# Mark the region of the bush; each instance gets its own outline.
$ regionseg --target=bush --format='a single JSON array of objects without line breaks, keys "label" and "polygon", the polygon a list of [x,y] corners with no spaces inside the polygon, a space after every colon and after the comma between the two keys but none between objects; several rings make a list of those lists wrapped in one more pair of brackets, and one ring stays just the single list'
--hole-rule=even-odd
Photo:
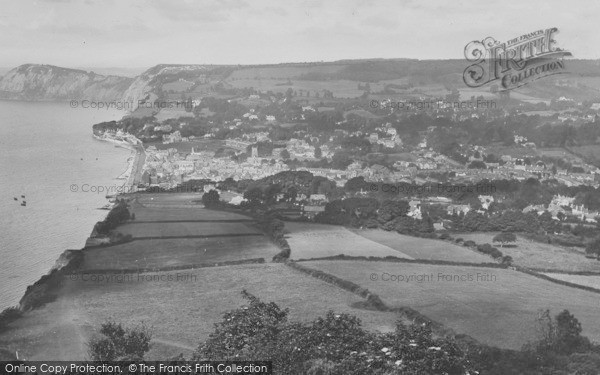
[{"label": "bush", "polygon": [[143,360],[144,355],[150,348],[150,343],[152,334],[148,328],[143,324],[133,328],[125,328],[121,325],[109,320],[101,325],[100,333],[104,336],[100,338],[95,338],[88,342],[88,352],[91,359],[95,361],[132,361]]},{"label": "bush", "polygon": [[3,310],[0,314],[0,331],[4,330],[7,326],[7,325],[16,320],[22,315],[22,311],[17,307],[10,307]]},{"label": "bush", "polygon": [[475,242],[471,240],[468,240],[463,242],[463,246],[470,247],[475,247],[476,245],[476,243]]},{"label": "bush", "polygon": [[464,241],[463,238],[459,237],[460,238],[456,238],[455,241],[457,243],[463,242]]}]

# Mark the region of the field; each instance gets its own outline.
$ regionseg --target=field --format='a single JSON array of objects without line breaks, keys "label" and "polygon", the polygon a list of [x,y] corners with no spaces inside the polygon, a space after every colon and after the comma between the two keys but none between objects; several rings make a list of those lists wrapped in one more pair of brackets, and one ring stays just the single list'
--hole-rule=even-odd
[{"label": "field", "polygon": [[486,146],[486,152],[495,154],[499,156],[508,155],[514,158],[518,158],[533,157],[537,156],[537,153],[535,149],[520,147],[509,147],[501,145],[493,145],[491,146]]},{"label": "field", "polygon": [[264,300],[276,302],[281,307],[290,309],[290,320],[309,321],[323,315],[329,310],[351,313],[362,319],[367,329],[388,332],[395,328],[396,314],[357,309],[351,306],[364,300],[358,296],[316,279],[309,277],[282,264],[263,264],[209,268],[184,271],[125,275],[121,280],[113,279],[108,282],[94,282],[89,279],[66,280],[61,297],[40,310],[34,310],[12,325],[10,330],[0,334],[0,343],[11,349],[18,349],[21,356],[30,360],[64,360],[85,358],[85,344],[103,321],[110,317],[126,325],[134,325],[142,322],[153,328],[153,345],[146,359],[162,359],[182,353],[188,358],[201,340],[205,340],[226,311],[246,305],[240,293],[244,289]]},{"label": "field", "polygon": [[[536,338],[536,317],[540,309],[550,309],[554,316],[566,308],[581,322],[584,334],[594,341],[600,341],[600,327],[597,323],[598,294],[555,284],[513,270],[457,266],[446,266],[360,261],[308,261],[301,265],[323,271],[358,284],[379,295],[388,306],[408,306],[460,333],[468,334],[486,344],[502,347],[518,349],[527,342]],[[386,281],[391,275],[414,276],[409,282]],[[463,277],[467,280],[468,275],[473,275],[473,281],[450,281],[454,277]],[[418,283],[417,275],[431,275],[429,281],[422,276]],[[448,281],[444,275],[448,275],[452,278]],[[373,281],[373,274],[379,280]]]},{"label": "field", "polygon": [[558,273],[545,273],[546,276],[559,280],[590,287],[595,288],[600,290],[600,276],[575,275],[564,274]]},{"label": "field", "polygon": [[288,233],[286,237],[291,248],[291,259],[305,259],[332,256],[342,254],[350,256],[373,256],[377,257],[394,256],[401,258],[412,259],[412,257],[392,248],[372,241],[364,237],[360,236],[341,226],[325,225],[308,223],[286,222],[285,227]]},{"label": "field", "polygon": [[118,227],[116,231],[126,235],[131,234],[134,238],[145,237],[183,237],[194,236],[213,235],[217,236],[226,235],[260,234],[260,231],[243,223],[204,222],[175,222],[137,223],[133,222]]},{"label": "field", "polygon": [[485,233],[463,233],[454,235],[454,237],[461,237],[466,240],[473,240],[478,244],[489,243],[495,246],[504,254],[512,257],[515,264],[526,267],[533,268],[572,271],[595,271],[600,272],[600,262],[586,258],[582,252],[564,247],[529,240],[522,237],[517,234],[517,239],[516,246],[508,246],[502,247],[498,244],[493,244],[492,239],[498,233],[490,232]]},{"label": "field", "polygon": [[492,258],[461,246],[451,244],[440,240],[426,239],[402,235],[395,232],[389,232],[377,229],[375,230],[353,230],[354,233],[373,241],[392,248],[405,254],[415,259],[438,260],[460,262],[483,263],[494,263]]},{"label": "field", "polygon": [[169,239],[141,240],[104,248],[90,248],[84,250],[84,263],[82,268],[86,270],[95,269],[134,269],[139,268],[144,269],[176,266],[195,265],[258,258],[264,258],[268,263],[280,250],[264,236],[257,236],[247,237],[238,237],[201,238],[187,239],[183,238]]},{"label": "field", "polygon": [[260,78],[265,79],[280,79],[295,78],[308,73],[336,73],[345,66],[332,64],[322,65],[299,65],[275,66],[249,67],[235,70],[226,80],[228,81],[234,81],[242,79],[256,79]]},{"label": "field", "polygon": [[[335,98],[356,98],[363,94],[364,90],[358,90],[358,83],[355,81],[345,80],[325,81],[291,80],[292,85],[281,85],[286,82],[286,79],[270,79],[242,78],[244,79],[228,80],[227,82],[236,88],[247,88],[252,87],[257,90],[268,91],[285,93],[290,87],[300,95],[300,91],[304,91],[303,96],[296,97],[296,99],[315,99],[315,94],[317,91],[321,97],[324,90],[332,91]],[[310,92],[310,98],[306,97],[306,91]],[[372,84],[372,89],[380,85]]]},{"label": "field", "polygon": [[177,104],[173,104],[174,108],[162,108],[155,116],[156,120],[161,122],[170,119],[177,119],[181,117],[194,117],[194,113],[188,112],[183,108],[183,104],[179,108]]},{"label": "field", "polygon": [[595,160],[600,160],[600,146],[596,145],[585,145],[587,146],[582,146],[570,147],[571,150],[579,155],[586,158],[587,159],[597,161]]},{"label": "field", "polygon": [[145,269],[178,266],[193,266],[210,263],[258,258],[263,258],[268,261],[280,250],[272,244],[254,224],[251,218],[239,214],[205,209],[193,203],[194,198],[198,200],[198,194],[139,194],[130,209],[136,216],[136,220],[128,222],[116,228],[113,232],[132,235],[134,241],[107,247],[95,247],[84,249],[84,262],[83,269]]}]

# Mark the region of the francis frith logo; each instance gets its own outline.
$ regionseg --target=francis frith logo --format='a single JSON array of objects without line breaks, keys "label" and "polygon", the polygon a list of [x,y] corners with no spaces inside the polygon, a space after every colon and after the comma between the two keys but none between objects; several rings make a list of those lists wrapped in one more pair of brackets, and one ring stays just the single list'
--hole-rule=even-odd
[{"label": "francis frith logo", "polygon": [[480,41],[471,41],[464,49],[465,58],[472,64],[467,67],[463,74],[463,80],[468,87],[480,87],[498,81],[501,90],[515,89],[538,79],[552,75],[566,73],[564,57],[572,56],[570,52],[557,47],[554,37],[559,31],[556,27],[543,30],[538,30],[521,36],[502,43],[492,37],[488,37]]}]

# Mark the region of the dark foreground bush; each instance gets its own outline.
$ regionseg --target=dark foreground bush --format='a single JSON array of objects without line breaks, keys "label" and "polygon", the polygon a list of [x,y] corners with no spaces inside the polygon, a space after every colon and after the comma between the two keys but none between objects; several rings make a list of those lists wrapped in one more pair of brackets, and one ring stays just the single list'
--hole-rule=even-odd
[{"label": "dark foreground bush", "polygon": [[308,323],[288,321],[288,310],[282,310],[274,303],[265,303],[244,291],[244,296],[249,302],[248,306],[226,313],[207,340],[200,344],[191,360],[244,360],[267,358],[273,361],[274,374],[296,375],[305,374],[355,375],[372,374],[464,374],[473,369],[456,343],[450,340],[435,338],[427,325],[408,325],[398,322],[395,332],[386,334],[369,332],[362,327],[359,318],[346,314],[339,314],[329,311],[325,316]]},{"label": "dark foreground bush", "polygon": [[22,315],[22,311],[17,307],[10,307],[3,310],[0,314],[0,332],[6,329],[7,325],[16,320]]}]

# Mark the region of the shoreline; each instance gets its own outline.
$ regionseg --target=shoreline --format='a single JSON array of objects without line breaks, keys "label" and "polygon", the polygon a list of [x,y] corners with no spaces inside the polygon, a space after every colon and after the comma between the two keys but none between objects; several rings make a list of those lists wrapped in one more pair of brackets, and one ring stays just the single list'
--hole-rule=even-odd
[{"label": "shoreline", "polygon": [[[73,261],[77,260],[81,251],[85,248],[85,245],[80,249],[75,250],[71,249],[66,249],[61,253],[47,272],[43,274],[33,283],[27,286],[25,291],[15,306],[22,311],[27,311],[27,305],[26,305],[28,297],[38,288],[45,288],[47,280],[65,272],[73,266]],[[127,168],[116,178],[124,181],[122,187],[122,193],[115,194],[117,196],[126,193],[133,192],[133,188],[136,176],[139,172],[137,167],[140,162],[140,156],[144,151],[141,141],[138,140],[139,144],[135,145],[129,142],[117,140],[109,137],[100,137],[93,133],[93,137],[97,140],[111,143],[118,147],[130,150],[131,152],[127,159]],[[108,196],[106,198],[109,202],[110,207],[100,220],[105,220],[108,215],[114,206],[114,204]],[[86,236],[86,242],[90,239],[94,230],[92,227],[92,231]]]},{"label": "shoreline", "polygon": [[141,160],[141,156],[144,152],[144,163],[145,161],[145,155],[142,142],[133,136],[135,144],[129,140],[122,140],[116,139],[105,133],[101,136],[93,134],[94,139],[114,144],[115,147],[122,148],[129,150],[130,154],[127,159],[127,166],[124,171],[119,174],[116,178],[118,180],[125,180],[121,186],[122,188],[122,193],[116,194],[117,196],[124,193],[124,192],[129,193],[137,191],[136,180],[141,180],[141,169],[139,165]]}]

